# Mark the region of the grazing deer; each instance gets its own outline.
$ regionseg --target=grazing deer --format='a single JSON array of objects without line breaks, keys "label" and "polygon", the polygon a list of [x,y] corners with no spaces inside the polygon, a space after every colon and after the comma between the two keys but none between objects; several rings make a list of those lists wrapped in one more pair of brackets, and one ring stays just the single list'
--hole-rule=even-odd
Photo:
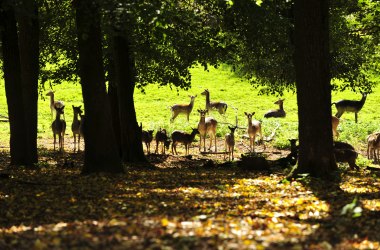
[{"label": "grazing deer", "polygon": [[248,135],[250,139],[250,149],[253,153],[254,152],[255,140],[256,134],[259,134],[260,136],[260,140],[263,140],[261,129],[261,124],[260,122],[256,120],[252,121],[252,118],[255,113],[256,112],[249,113],[245,112],[245,114],[248,120],[248,130],[247,128]]},{"label": "grazing deer", "polygon": [[377,133],[370,134],[367,138],[367,158],[370,159],[374,159],[375,162],[378,162],[379,160],[380,141],[380,132],[375,132]]},{"label": "grazing deer", "polygon": [[225,102],[211,102],[210,99],[210,93],[208,89],[206,89],[200,94],[206,96],[206,110],[211,111],[215,109],[216,110],[221,114],[225,114],[228,106]]},{"label": "grazing deer", "polygon": [[168,137],[166,129],[162,129],[160,128],[157,132],[155,136],[156,145],[156,149],[155,151],[156,155],[158,152],[158,148],[160,143],[164,144],[162,146],[161,154],[165,154],[165,149],[169,149],[170,144],[171,142]]},{"label": "grazing deer", "polygon": [[190,103],[188,104],[176,104],[172,106],[171,107],[172,116],[171,118],[171,122],[173,122],[176,117],[180,114],[186,114],[187,118],[187,121],[189,121],[189,116],[192,111],[194,105],[194,101],[197,96],[198,95],[193,96],[189,95],[190,99]]},{"label": "grazing deer", "polygon": [[217,121],[212,117],[205,117],[206,113],[208,113],[207,109],[203,110],[197,110],[200,114],[200,120],[198,124],[198,129],[200,136],[199,151],[201,151],[202,140],[203,138],[204,151],[206,151],[205,139],[207,134],[210,136],[210,143],[209,150],[211,149],[212,145],[212,140],[214,137],[215,147],[215,152],[217,152],[216,135]]},{"label": "grazing deer", "polygon": [[64,138],[66,127],[66,122],[59,117],[63,114],[64,114],[64,107],[60,108],[61,107],[56,107],[56,118],[53,122],[52,124],[52,128],[54,139],[54,151],[55,149],[56,139],[56,135],[58,135],[59,141],[59,150],[62,151],[64,150]]},{"label": "grazing deer", "polygon": [[340,122],[340,119],[335,116],[332,116],[332,128],[333,136],[336,136],[338,139],[339,135],[339,131],[338,133],[337,128]]},{"label": "grazing deer", "polygon": [[228,126],[229,130],[230,128],[230,133],[226,134],[225,137],[225,151],[228,152],[229,158],[230,161],[232,156],[232,160],[234,160],[234,150],[235,142],[234,133],[237,127],[237,126],[232,127]]},{"label": "grazing deer", "polygon": [[264,114],[264,117],[267,118],[275,117],[276,118],[282,118],[286,116],[286,113],[283,108],[283,103],[285,99],[280,99],[273,103],[279,105],[279,109],[275,110],[271,110]]},{"label": "grazing deer", "polygon": [[359,170],[359,168],[356,164],[356,160],[358,156],[358,154],[355,150],[353,146],[347,143],[338,141],[334,141],[334,149],[333,147],[335,157],[337,162],[347,162],[352,170],[357,169],[355,170]]},{"label": "grazing deer", "polygon": [[363,92],[361,100],[358,101],[354,100],[341,100],[337,102],[333,102],[332,105],[335,104],[335,105],[337,109],[336,117],[340,118],[344,112],[354,112],[355,114],[355,121],[357,124],[358,113],[362,108],[366,100],[367,94]]},{"label": "grazing deer", "polygon": [[[76,144],[78,140],[78,152],[80,151],[80,136],[81,138],[80,128],[81,120],[78,119],[78,115],[79,116],[84,112],[81,110],[81,106],[75,107],[73,104],[72,106],[74,115],[73,120],[71,127],[74,139],[74,153],[76,150]],[[78,139],[77,141],[76,138],[78,135]]]},{"label": "grazing deer", "polygon": [[171,136],[172,140],[172,154],[174,154],[174,151],[176,155],[178,155],[176,148],[177,143],[181,143],[185,145],[185,154],[189,155],[189,148],[191,144],[194,139],[196,134],[200,134],[199,133],[198,129],[192,129],[192,130],[191,134],[187,133],[186,132],[177,130],[172,132]]},{"label": "grazing deer", "polygon": [[142,130],[142,142],[144,142],[146,146],[148,154],[150,154],[150,143],[152,142],[153,138],[153,132],[155,131],[151,130],[147,130],[149,131]]},{"label": "grazing deer", "polygon": [[46,94],[46,96],[50,96],[50,106],[52,118],[55,112],[56,112],[56,107],[61,108],[65,106],[63,102],[59,100],[55,101],[54,98],[54,94],[55,92],[51,90]]}]

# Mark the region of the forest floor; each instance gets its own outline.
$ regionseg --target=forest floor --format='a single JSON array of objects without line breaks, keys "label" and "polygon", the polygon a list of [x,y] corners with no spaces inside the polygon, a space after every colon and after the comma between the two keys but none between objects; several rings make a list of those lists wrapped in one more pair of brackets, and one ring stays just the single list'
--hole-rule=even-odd
[{"label": "forest floor", "polygon": [[[225,156],[212,154],[200,155],[196,143],[190,151],[192,157],[181,155],[148,155],[151,166],[142,165],[126,166],[126,173],[115,175],[104,174],[80,175],[80,167],[83,163],[83,153],[71,153],[71,148],[64,154],[51,151],[51,140],[45,148],[40,149],[40,164],[34,169],[9,167],[9,152],[2,152],[0,158],[0,249],[284,249],[380,249],[380,235],[377,230],[380,226],[380,171],[362,167],[359,171],[352,171],[344,164],[340,165],[334,181],[326,181],[305,176],[290,182],[284,179],[290,170],[271,165],[267,170],[260,171],[241,169],[235,164],[223,164]],[[274,149],[269,145],[264,149],[261,144],[256,150],[263,153],[272,161],[285,155],[289,151]],[[237,158],[247,149],[246,141],[239,144]],[[220,152],[224,147],[221,141],[218,146]]]}]

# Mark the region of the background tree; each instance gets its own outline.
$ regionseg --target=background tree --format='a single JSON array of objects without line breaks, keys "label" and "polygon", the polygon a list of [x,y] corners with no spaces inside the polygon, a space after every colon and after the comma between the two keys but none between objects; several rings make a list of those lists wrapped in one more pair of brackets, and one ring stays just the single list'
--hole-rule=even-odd
[{"label": "background tree", "polygon": [[309,1],[295,0],[295,62],[297,93],[299,128],[299,143],[300,143],[297,167],[293,170],[293,174],[302,173],[309,173],[313,176],[322,177],[327,176],[337,168],[333,151],[333,140],[331,126],[331,100],[329,48],[328,0],[311,0]]},{"label": "background tree", "polygon": [[117,151],[116,142],[111,120],[110,108],[106,93],[104,74],[102,48],[101,39],[102,35],[100,27],[100,16],[99,7],[97,3],[91,0],[79,0],[74,2],[76,12],[79,58],[79,73],[81,80],[82,92],[86,114],[85,113],[84,126],[85,152],[84,167],[81,173],[102,172],[123,172],[123,168]]}]

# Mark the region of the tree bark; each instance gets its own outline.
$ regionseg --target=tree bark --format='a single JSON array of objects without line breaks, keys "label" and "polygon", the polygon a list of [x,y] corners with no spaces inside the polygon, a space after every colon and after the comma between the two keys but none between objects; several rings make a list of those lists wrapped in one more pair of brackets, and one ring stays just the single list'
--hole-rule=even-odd
[{"label": "tree bark", "polygon": [[84,167],[81,173],[104,172],[110,172],[117,173],[124,172],[117,150],[115,137],[112,125],[109,102],[107,98],[105,83],[101,40],[102,36],[100,26],[100,16],[98,4],[91,0],[78,0],[73,2],[76,9],[76,17],[78,37],[79,59],[79,67],[85,111],[84,131],[85,149],[85,154]]},{"label": "tree bark", "polygon": [[305,173],[318,177],[326,177],[337,168],[333,151],[333,142],[331,118],[331,97],[329,55],[329,37],[328,14],[328,0],[295,0],[295,60],[299,126],[299,154],[298,163],[292,174]]},{"label": "tree bark", "polygon": [[21,73],[20,56],[18,44],[17,27],[15,15],[14,5],[5,3],[1,1],[0,17],[1,23],[1,33],[3,56],[3,67],[6,95],[8,108],[8,112],[10,128],[10,145],[11,165],[21,166],[21,165],[29,165],[27,154],[26,137],[26,123],[24,109],[22,85]]},{"label": "tree bark", "polygon": [[38,86],[39,64],[39,30],[38,11],[38,7],[35,1],[27,0],[21,0],[21,10],[18,16],[19,32],[19,43],[21,67],[21,72],[24,106],[26,125],[26,134],[27,160],[30,165],[38,162],[37,143],[37,127],[38,97]]},{"label": "tree bark", "polygon": [[141,138],[141,130],[137,122],[133,96],[135,85],[135,65],[133,54],[130,48],[130,44],[126,37],[119,33],[114,36],[113,42],[116,78],[118,98],[119,107],[119,111],[121,143],[122,162],[147,162],[143,150]]}]

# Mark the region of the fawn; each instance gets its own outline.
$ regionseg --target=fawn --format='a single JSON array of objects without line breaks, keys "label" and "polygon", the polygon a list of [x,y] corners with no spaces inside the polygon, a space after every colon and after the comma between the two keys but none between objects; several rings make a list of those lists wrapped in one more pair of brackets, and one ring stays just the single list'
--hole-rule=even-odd
[{"label": "fawn", "polygon": [[212,117],[205,117],[206,113],[208,113],[208,110],[197,110],[200,114],[200,120],[198,124],[198,129],[200,136],[199,151],[201,151],[202,142],[202,138],[203,140],[204,151],[206,151],[205,139],[207,134],[210,136],[210,143],[209,150],[211,149],[212,145],[212,140],[214,137],[215,145],[215,152],[217,152],[216,135],[217,121]]},{"label": "fawn", "polygon": [[235,141],[234,134],[237,127],[237,126],[232,127],[228,126],[229,130],[230,128],[230,133],[226,134],[225,137],[225,149],[229,156],[229,160],[231,160],[231,156],[233,161],[234,159],[234,151]]},{"label": "fawn", "polygon": [[250,149],[253,153],[254,152],[255,140],[256,134],[259,134],[260,136],[260,140],[262,140],[263,139],[261,129],[261,124],[260,122],[256,120],[252,121],[252,118],[255,113],[256,112],[249,113],[245,112],[245,114],[248,120],[248,127],[247,129],[250,140]]},{"label": "fawn", "polygon": [[146,131],[142,130],[142,142],[144,142],[146,146],[148,154],[150,154],[150,143],[152,142],[153,138],[153,132],[155,131],[151,130]]},{"label": "fawn", "polygon": [[54,120],[52,124],[52,128],[54,139],[54,149],[55,151],[56,135],[58,135],[59,141],[59,150],[62,151],[64,150],[64,136],[66,128],[66,122],[59,117],[63,114],[64,114],[64,107],[60,108],[61,107],[55,107],[56,111],[56,119]]},{"label": "fawn", "polygon": [[[81,110],[81,106],[75,107],[73,104],[72,106],[74,115],[72,125],[71,127],[74,139],[74,153],[76,150],[76,145],[78,142],[78,153],[80,150],[80,141],[81,135],[80,130],[81,120],[78,119],[78,115],[79,116],[84,112]],[[78,135],[78,140],[76,140],[76,138]]]},{"label": "fawn", "polygon": [[186,132],[177,130],[172,132],[171,136],[172,140],[172,153],[173,155],[175,151],[176,156],[178,154],[176,148],[177,143],[181,143],[185,145],[185,154],[189,155],[189,148],[191,144],[194,139],[196,134],[200,134],[199,133],[198,129],[192,129],[192,130],[191,134],[187,133]]},{"label": "fawn", "polygon": [[158,148],[160,143],[164,144],[162,146],[161,154],[165,154],[165,150],[168,149],[169,149],[170,143],[171,142],[168,137],[166,129],[162,129],[160,128],[157,132],[155,136],[156,145],[156,149],[155,151],[156,155],[158,152]]},{"label": "fawn", "polygon": [[368,141],[367,148],[367,158],[370,159],[374,159],[375,162],[378,162],[379,160],[380,139],[380,132],[375,132],[377,133],[370,134],[367,138],[367,143]]}]

